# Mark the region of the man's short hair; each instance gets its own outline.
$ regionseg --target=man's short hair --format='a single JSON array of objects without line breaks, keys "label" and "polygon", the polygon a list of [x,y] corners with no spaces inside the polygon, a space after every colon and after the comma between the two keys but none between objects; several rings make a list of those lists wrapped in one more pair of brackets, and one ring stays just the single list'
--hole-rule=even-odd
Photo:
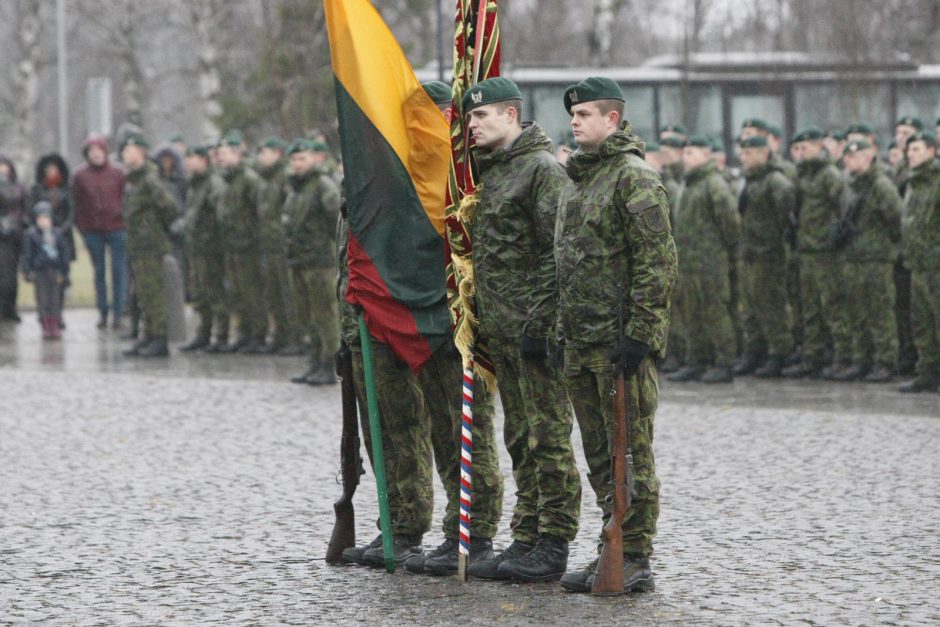
[{"label": "man's short hair", "polygon": [[616,99],[603,99],[595,101],[595,102],[601,114],[606,115],[613,111],[617,112],[621,121],[624,119],[625,103],[624,101]]},{"label": "man's short hair", "polygon": [[502,114],[510,107],[515,108],[517,112],[517,119],[521,122],[521,118],[523,110],[523,99],[511,99],[492,103],[498,113]]}]

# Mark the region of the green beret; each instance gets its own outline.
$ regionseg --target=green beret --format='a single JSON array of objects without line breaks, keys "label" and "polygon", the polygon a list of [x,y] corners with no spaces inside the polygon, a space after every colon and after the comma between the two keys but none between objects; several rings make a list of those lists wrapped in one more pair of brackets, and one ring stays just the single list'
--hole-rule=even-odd
[{"label": "green beret", "polygon": [[940,119],[939,117],[936,121],[935,126],[940,126]]},{"label": "green beret", "polygon": [[171,143],[185,143],[184,136],[180,133],[175,133],[169,137],[168,142]]},{"label": "green beret", "polygon": [[845,148],[845,153],[852,153],[871,148],[872,147],[871,143],[866,140],[862,139],[857,139],[859,140],[854,140],[848,143]]},{"label": "green beret", "polygon": [[767,132],[770,130],[768,123],[762,119],[758,118],[748,118],[743,121],[741,128],[755,128]]},{"label": "green beret", "polygon": [[780,128],[776,126],[772,125],[768,125],[767,129],[770,135],[778,138],[782,138],[783,134]]},{"label": "green beret", "polygon": [[226,134],[220,141],[220,145],[224,145],[236,147],[240,147],[244,142],[243,134],[238,129],[233,129]]},{"label": "green beret", "polygon": [[287,155],[292,155],[299,152],[309,151],[312,152],[329,152],[328,146],[323,142],[306,138],[297,138],[287,147]]},{"label": "green beret", "polygon": [[834,130],[826,133],[825,137],[833,139],[837,141],[845,141],[845,135],[842,131]]},{"label": "green beret", "polygon": [[816,141],[821,140],[826,137],[826,133],[818,127],[814,127],[807,127],[801,130],[793,136],[791,143],[797,143],[805,141]]},{"label": "green beret", "polygon": [[651,142],[646,142],[646,149],[645,151],[647,154],[660,151],[660,144],[654,141],[649,141]]},{"label": "green beret", "polygon": [[934,134],[922,131],[919,131],[907,139],[906,146],[907,148],[913,143],[917,141],[922,141],[929,147],[936,147],[937,141]]},{"label": "green beret", "polygon": [[686,146],[706,148],[712,149],[712,141],[705,136],[701,135],[695,135],[690,137],[686,143]]},{"label": "green beret", "polygon": [[288,145],[284,140],[276,136],[270,136],[261,142],[258,148],[268,148],[268,149],[284,151]]},{"label": "green beret", "polygon": [[679,137],[673,136],[668,136],[661,139],[660,142],[661,146],[664,147],[679,149],[683,148],[686,144],[685,140]]},{"label": "green beret", "polygon": [[131,133],[125,137],[121,147],[122,151],[125,146],[132,145],[141,147],[145,149],[150,149],[151,146],[147,139],[141,134],[137,133]]},{"label": "green beret", "polygon": [[203,145],[196,145],[192,146],[188,146],[186,150],[186,156],[199,156],[208,159],[210,156],[210,151],[209,146]]},{"label": "green beret", "polygon": [[892,150],[898,148],[896,141],[893,141],[889,144],[888,149],[888,150]]},{"label": "green beret", "polygon": [[572,105],[601,100],[618,100],[625,103],[625,97],[621,88],[616,82],[608,78],[600,77],[589,77],[574,85],[569,86],[564,93],[564,104],[566,111],[571,114]]},{"label": "green beret", "polygon": [[675,124],[667,124],[660,128],[659,134],[661,135],[664,133],[675,133],[685,136],[689,135],[685,127],[681,125]]},{"label": "green beret", "polygon": [[712,149],[713,152],[725,152],[723,141],[720,138],[714,137],[712,139],[711,137]]},{"label": "green beret", "polygon": [[435,105],[451,105],[453,98],[451,86],[441,81],[434,80],[421,83],[424,89]]},{"label": "green beret", "polygon": [[852,124],[847,127],[844,133],[845,136],[847,136],[854,133],[859,134],[872,135],[876,133],[873,128],[870,124],[863,122]]},{"label": "green beret", "polygon": [[767,137],[760,135],[755,135],[744,139],[740,139],[739,142],[740,147],[745,148],[753,148],[768,147]]},{"label": "green beret", "polygon": [[503,77],[494,77],[479,82],[465,92],[461,102],[463,114],[480,106],[512,100],[522,100],[522,94],[515,82]]},{"label": "green beret", "polygon": [[924,126],[923,122],[919,118],[912,116],[903,116],[897,121],[896,126],[900,126],[904,125],[913,127],[919,131],[923,130]]}]

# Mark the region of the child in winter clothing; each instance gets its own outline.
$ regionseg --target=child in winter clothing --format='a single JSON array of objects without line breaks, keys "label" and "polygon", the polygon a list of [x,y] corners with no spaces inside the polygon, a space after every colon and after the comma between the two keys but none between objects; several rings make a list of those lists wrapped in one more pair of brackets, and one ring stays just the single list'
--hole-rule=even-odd
[{"label": "child in winter clothing", "polygon": [[24,238],[21,268],[27,281],[33,282],[35,286],[37,308],[42,326],[44,339],[55,339],[61,337],[62,292],[61,288],[67,276],[69,260],[69,246],[61,228],[53,226],[52,205],[47,201],[40,201],[33,207],[34,223],[25,234]]}]

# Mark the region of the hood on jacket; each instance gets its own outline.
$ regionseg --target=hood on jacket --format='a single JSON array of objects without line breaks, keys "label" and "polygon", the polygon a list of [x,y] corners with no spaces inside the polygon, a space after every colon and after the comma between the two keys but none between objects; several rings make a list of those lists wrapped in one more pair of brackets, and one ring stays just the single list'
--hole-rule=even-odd
[{"label": "hood on jacket", "polygon": [[0,163],[3,163],[7,165],[10,171],[10,183],[15,184],[18,182],[18,177],[15,165],[11,158],[5,155],[0,154]]},{"label": "hood on jacket", "polygon": [[42,184],[44,177],[44,173],[46,166],[50,163],[54,163],[58,168],[62,175],[64,183],[69,180],[69,169],[63,157],[57,153],[49,153],[40,157],[37,163],[35,171],[35,184]]},{"label": "hood on jacket", "polygon": [[84,141],[82,145],[82,155],[87,159],[88,149],[93,146],[97,146],[102,149],[107,156],[109,153],[109,147],[106,138],[98,134],[92,133]]},{"label": "hood on jacket", "polygon": [[[152,153],[151,158],[156,164],[161,178],[172,180],[185,180],[185,175],[183,165],[182,158],[175,148],[167,144],[160,144]],[[173,165],[169,174],[165,174],[163,170],[163,159],[170,156]]]}]

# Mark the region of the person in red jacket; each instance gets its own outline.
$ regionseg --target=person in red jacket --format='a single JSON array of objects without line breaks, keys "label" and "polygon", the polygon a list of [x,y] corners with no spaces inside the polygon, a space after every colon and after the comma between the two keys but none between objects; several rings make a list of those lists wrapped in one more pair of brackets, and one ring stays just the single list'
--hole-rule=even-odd
[{"label": "person in red jacket", "polygon": [[[72,179],[72,195],[75,211],[75,223],[83,238],[92,260],[94,269],[97,306],[100,313],[98,328],[102,329],[106,327],[110,310],[113,328],[119,328],[124,310],[127,270],[125,246],[125,227],[122,215],[125,176],[123,171],[110,162],[107,143],[103,137],[91,134],[84,143],[83,152],[86,162],[75,173]],[[110,249],[111,261],[112,301],[109,306],[105,273],[107,249]]]}]

